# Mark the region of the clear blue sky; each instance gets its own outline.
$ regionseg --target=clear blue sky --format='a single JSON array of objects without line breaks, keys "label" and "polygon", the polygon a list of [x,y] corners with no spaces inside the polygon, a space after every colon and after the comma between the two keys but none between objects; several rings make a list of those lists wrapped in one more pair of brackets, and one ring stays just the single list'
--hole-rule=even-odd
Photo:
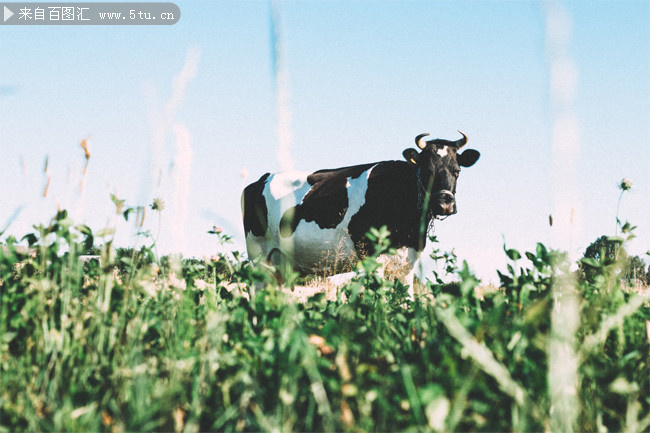
[{"label": "clear blue sky", "polygon": [[[455,250],[482,278],[496,280],[495,268],[504,269],[502,245],[532,251],[537,241],[552,241],[548,221],[563,173],[553,170],[553,123],[565,109],[577,123],[579,151],[567,181],[575,189],[576,225],[570,242],[558,242],[576,257],[600,234],[614,234],[619,181],[627,176],[635,185],[623,198],[619,215],[639,226],[631,252],[640,255],[650,248],[650,3],[644,1],[547,2],[527,1],[342,1],[285,1],[280,4],[291,117],[292,156],[295,169],[308,171],[397,158],[419,132],[456,140],[458,128],[469,136],[469,146],[482,151],[481,161],[461,174],[457,196],[459,213],[435,226],[443,248]],[[23,236],[34,223],[47,221],[59,206],[70,209],[78,219],[96,229],[115,224],[111,191],[134,206],[148,204],[158,195],[165,199],[160,242],[163,251],[198,256],[215,252],[214,238],[206,233],[215,224],[234,235],[237,249],[244,249],[239,196],[244,185],[268,171],[277,171],[276,94],[271,64],[270,10],[268,1],[177,2],[183,16],[175,26],[0,27],[0,203],[0,230],[18,209],[22,209],[7,232]],[[575,94],[559,109],[551,92],[552,66],[558,55],[549,46],[548,11],[559,5],[565,11],[568,33],[560,56],[575,69]],[[155,152],[156,117],[173,94],[173,81],[186,64],[188,52],[196,54],[196,75],[188,78],[182,99],[172,117],[162,123],[169,129]],[[172,124],[182,125],[190,136],[191,160],[187,199],[175,199],[180,170]],[[78,189],[85,158],[78,142],[89,136],[92,152],[83,193]],[[118,224],[118,241],[123,244],[135,243],[130,224]],[[47,179],[42,170],[46,154],[52,179],[46,199],[41,196]],[[172,226],[185,211],[180,244]],[[156,233],[159,221],[148,211],[146,226]],[[152,161],[159,166],[162,177],[152,174]]]}]

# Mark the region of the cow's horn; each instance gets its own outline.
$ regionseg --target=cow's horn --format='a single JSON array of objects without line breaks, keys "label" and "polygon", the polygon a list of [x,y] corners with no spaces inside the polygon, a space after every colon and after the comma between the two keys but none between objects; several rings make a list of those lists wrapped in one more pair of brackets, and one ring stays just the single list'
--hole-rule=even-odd
[{"label": "cow's horn", "polygon": [[458,132],[464,137],[460,139],[454,142],[457,149],[459,149],[468,143],[468,138],[462,131],[458,130]]},{"label": "cow's horn", "polygon": [[415,137],[415,142],[417,146],[421,149],[423,149],[427,146],[426,145],[422,139],[422,138],[431,134],[427,133],[424,133]]}]

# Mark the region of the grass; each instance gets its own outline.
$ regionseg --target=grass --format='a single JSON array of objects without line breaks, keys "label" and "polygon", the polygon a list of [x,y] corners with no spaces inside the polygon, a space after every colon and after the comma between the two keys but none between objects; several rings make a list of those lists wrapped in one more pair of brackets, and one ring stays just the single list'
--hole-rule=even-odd
[{"label": "grass", "polygon": [[76,226],[62,210],[46,225],[25,237],[33,250],[18,249],[14,239],[6,239],[0,254],[0,431],[557,431],[648,431],[650,424],[650,395],[649,352],[650,294],[646,286],[631,290],[620,281],[616,261],[588,262],[598,276],[587,281],[570,272],[565,255],[539,244],[533,253],[505,249],[511,263],[500,273],[501,287],[483,287],[466,264],[457,264],[453,255],[439,253],[458,282],[447,284],[433,276],[426,286],[429,296],[411,301],[401,282],[378,277],[375,257],[388,249],[384,232],[376,231],[377,253],[358,264],[363,273],[345,285],[300,302],[278,287],[274,274],[240,260],[239,254],[223,255],[209,261],[155,257],[154,246],[137,250],[116,250],[107,231],[97,260],[81,262],[77,257],[95,245],[95,234],[85,226]]}]

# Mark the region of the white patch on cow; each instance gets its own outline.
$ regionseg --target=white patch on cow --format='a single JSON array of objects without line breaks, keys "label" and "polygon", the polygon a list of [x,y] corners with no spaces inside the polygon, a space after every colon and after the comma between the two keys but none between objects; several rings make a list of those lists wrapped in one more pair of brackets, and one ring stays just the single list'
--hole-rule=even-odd
[{"label": "white patch on cow", "polygon": [[342,220],[335,228],[327,229],[320,228],[316,222],[301,220],[292,235],[285,238],[280,235],[279,222],[286,211],[300,203],[311,188],[307,181],[307,172],[293,172],[270,175],[263,192],[268,212],[268,227],[266,235],[257,237],[249,233],[246,240],[249,256],[266,258],[275,248],[291,258],[295,266],[306,271],[329,273],[336,272],[355,262],[357,258],[353,243],[348,233],[347,228],[351,219],[365,202],[365,196],[368,186],[368,178],[374,166],[354,179],[348,178],[346,185],[348,200],[348,208]]},{"label": "white patch on cow", "polygon": [[448,146],[444,146],[440,148],[435,152],[440,156],[443,157],[447,155],[448,155]]},{"label": "white patch on cow", "polygon": [[407,248],[407,260],[411,268],[403,280],[402,280],[404,284],[409,286],[408,293],[410,298],[413,299],[415,292],[415,278],[416,272],[421,279],[422,274],[422,264],[420,260],[420,252],[413,248]]},{"label": "white patch on cow", "polygon": [[[264,195],[267,205],[278,200],[290,198],[290,194],[306,186],[307,186],[307,191],[310,187],[307,181],[307,177],[310,173],[304,172],[290,171],[292,172],[287,172],[272,174],[268,179],[264,191]],[[299,203],[295,203],[291,206],[294,206]]]}]

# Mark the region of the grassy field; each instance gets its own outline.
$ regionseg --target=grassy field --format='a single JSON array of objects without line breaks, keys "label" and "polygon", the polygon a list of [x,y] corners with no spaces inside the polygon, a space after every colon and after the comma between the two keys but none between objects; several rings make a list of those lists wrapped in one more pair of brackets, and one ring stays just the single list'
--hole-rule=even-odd
[{"label": "grassy field", "polygon": [[[375,256],[360,262],[361,275],[328,295],[316,294],[303,303],[279,288],[274,275],[241,260],[238,254],[221,255],[207,261],[155,257],[155,247],[116,251],[109,231],[94,234],[87,226],[76,226],[63,210],[46,226],[39,226],[25,238],[33,249],[16,248],[14,238],[5,239],[0,252],[0,431],[563,431],[647,431],[650,427],[650,294],[646,286],[628,290],[620,275],[621,260],[604,258],[583,263],[592,271],[589,278],[568,271],[567,257],[538,243],[536,251],[524,252],[503,248],[510,261],[496,290],[483,291],[466,263],[457,264],[452,254],[438,254],[458,281],[447,285],[432,274],[423,299],[410,300],[401,282],[377,278]],[[95,235],[104,239],[97,259],[81,260],[79,256],[96,246]],[[388,250],[384,232],[376,231],[377,255]],[[221,242],[228,237],[215,231]]]}]

